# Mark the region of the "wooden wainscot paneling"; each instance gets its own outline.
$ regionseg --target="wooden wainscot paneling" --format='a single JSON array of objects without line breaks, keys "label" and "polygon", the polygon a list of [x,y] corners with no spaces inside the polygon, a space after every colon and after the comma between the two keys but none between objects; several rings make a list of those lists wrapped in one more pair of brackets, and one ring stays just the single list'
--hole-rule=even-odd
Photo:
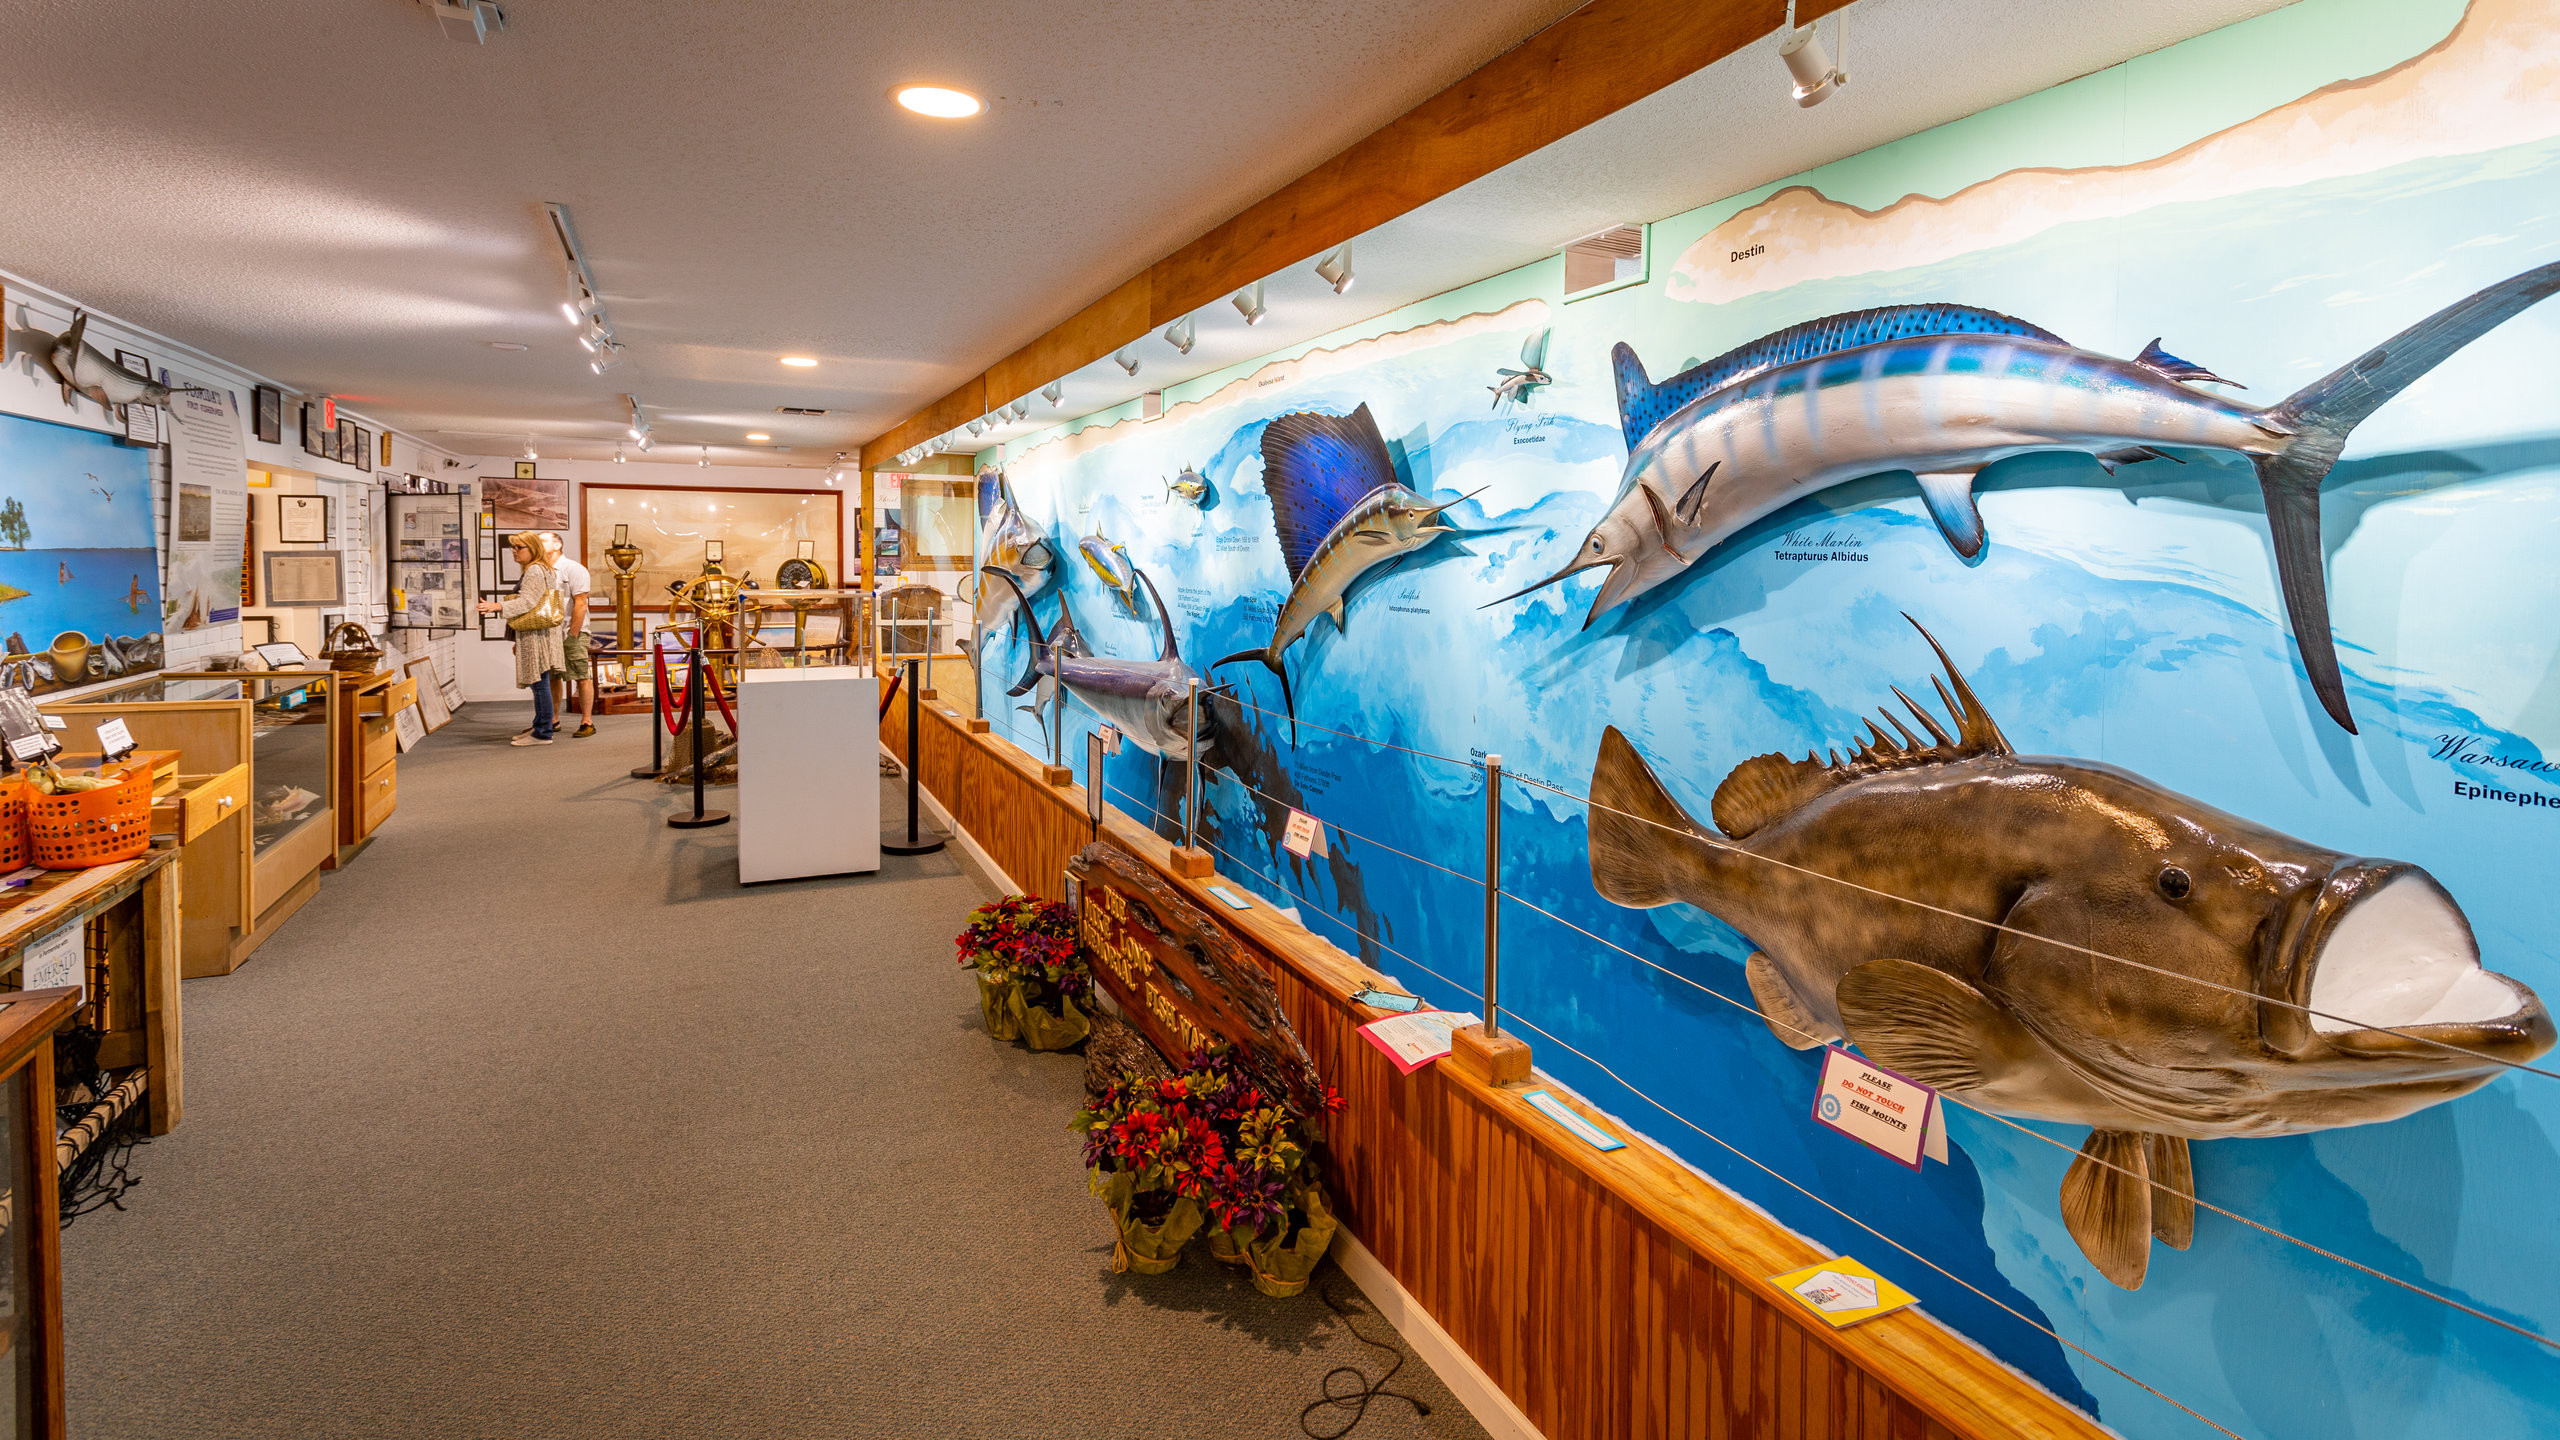
[{"label": "wooden wainscot paneling", "polygon": [[[1178,973],[1168,958],[1206,915],[1229,972],[1266,975],[1289,1032],[1347,1106],[1327,1123],[1327,1183],[1346,1227],[1548,1440],[1791,1440],[2101,1440],[2098,1426],[1915,1308],[1836,1333],[1766,1281],[1823,1257],[1810,1243],[1642,1140],[1603,1154],[1574,1139],[1520,1098],[1532,1084],[1489,1085],[1444,1064],[1401,1076],[1357,1028],[1382,1014],[1347,998],[1380,977],[1352,957],[1262,905],[1231,913],[1205,891],[1226,878],[1184,879],[1173,871],[1170,843],[1114,809],[1091,831],[1082,788],[1043,784],[1038,760],[995,734],[972,735],[958,713],[930,704],[922,710],[925,775],[961,827],[1026,889],[1058,897],[1072,862],[1128,907],[1086,940],[1115,947],[1095,972],[1109,988]],[[1168,1006],[1198,1029],[1226,1035],[1211,1010]],[[1157,1018],[1141,993],[1122,1008],[1141,1023]],[[1902,1256],[1862,1257],[1894,1269]],[[1595,1123],[1625,1127],[1583,1107]],[[1145,969],[1122,946],[1145,952]]]}]

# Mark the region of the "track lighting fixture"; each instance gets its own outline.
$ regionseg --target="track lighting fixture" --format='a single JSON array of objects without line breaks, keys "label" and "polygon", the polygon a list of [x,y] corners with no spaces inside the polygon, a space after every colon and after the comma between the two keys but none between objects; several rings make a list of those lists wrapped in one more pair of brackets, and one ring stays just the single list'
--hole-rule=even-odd
[{"label": "track lighting fixture", "polygon": [[603,374],[621,364],[623,347],[617,342],[606,340],[599,345],[589,366],[595,374]]},{"label": "track lighting fixture", "polygon": [[698,466],[708,468],[708,446],[705,444],[700,447],[700,457],[698,461]]},{"label": "track lighting fixture", "polygon": [[1030,410],[1028,397],[1016,400],[1007,412],[1014,421],[1018,422],[1027,420]]},{"label": "track lighting fixture", "polygon": [[1316,265],[1316,273],[1329,284],[1337,295],[1344,294],[1350,290],[1354,280],[1352,243],[1347,241]]},{"label": "track lighting fixture", "polygon": [[534,437],[528,433],[526,440],[522,458],[528,461],[537,461],[539,458]]},{"label": "track lighting fixture", "polygon": [[1112,357],[1128,376],[1133,377],[1138,373],[1141,362],[1133,347],[1124,347]]},{"label": "track lighting fixture", "polygon": [[464,43],[483,44],[491,31],[504,31],[506,23],[505,11],[495,0],[421,0],[437,20],[445,38]]},{"label": "track lighting fixture", "polygon": [[1196,329],[1192,317],[1186,315],[1169,326],[1163,333],[1163,338],[1181,354],[1188,355],[1196,343]]},{"label": "track lighting fixture", "polygon": [[[1796,82],[1791,93],[1798,106],[1808,108],[1820,103],[1848,82],[1850,77],[1822,43],[1816,23],[1797,28],[1795,0],[1789,0],[1784,30],[1778,53]],[[1835,41],[1841,58],[1845,58],[1845,16],[1835,20]]]},{"label": "track lighting fixture", "polygon": [[618,444],[613,455],[613,462],[618,464],[627,463],[622,447]]},{"label": "track lighting fixture", "polygon": [[1233,295],[1231,302],[1242,315],[1248,326],[1256,324],[1266,314],[1265,281],[1256,281]]},{"label": "track lighting fixture", "polygon": [[973,438],[983,433],[988,423],[985,417],[967,422],[965,428]]},{"label": "track lighting fixture", "polygon": [[1062,402],[1063,388],[1063,379],[1052,381],[1041,389],[1040,394],[1054,409]]}]

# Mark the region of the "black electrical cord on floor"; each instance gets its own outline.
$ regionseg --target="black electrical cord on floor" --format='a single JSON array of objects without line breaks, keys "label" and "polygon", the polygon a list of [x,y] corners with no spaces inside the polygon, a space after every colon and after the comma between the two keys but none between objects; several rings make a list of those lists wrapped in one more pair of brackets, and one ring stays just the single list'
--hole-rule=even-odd
[{"label": "black electrical cord on floor", "polygon": [[[1339,1366],[1326,1373],[1322,1383],[1325,1396],[1303,1408],[1300,1419],[1302,1432],[1314,1440],[1340,1440],[1359,1425],[1373,1400],[1394,1399],[1410,1405],[1419,1416],[1429,1416],[1430,1407],[1415,1397],[1385,1388],[1408,1358],[1395,1344],[1374,1340],[1362,1333],[1354,1322],[1355,1311],[1346,1310],[1320,1282],[1314,1288],[1356,1340],[1394,1355],[1394,1363],[1373,1383],[1357,1366]],[[1341,1429],[1319,1433],[1310,1422],[1317,1410],[1344,1409],[1352,1413]],[[1347,1377],[1355,1389],[1336,1394],[1335,1377]]]}]

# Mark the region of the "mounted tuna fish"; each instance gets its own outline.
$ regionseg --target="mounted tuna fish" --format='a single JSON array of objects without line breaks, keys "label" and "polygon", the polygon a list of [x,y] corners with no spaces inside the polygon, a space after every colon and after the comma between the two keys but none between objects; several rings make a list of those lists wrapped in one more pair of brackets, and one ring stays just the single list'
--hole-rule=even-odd
[{"label": "mounted tuna fish", "polygon": [[1168,492],[1203,512],[1215,509],[1220,499],[1214,485],[1198,472],[1196,467],[1186,465],[1176,476],[1164,482]]},{"label": "mounted tuna fish", "polygon": [[84,394],[105,408],[138,403],[165,407],[174,393],[219,393],[200,387],[171,387],[131,373],[85,342],[86,313],[76,310],[70,330],[55,338],[36,333],[26,334],[27,349],[42,356],[62,388],[66,403],[73,392]]},{"label": "mounted tuna fish", "polygon": [[1000,472],[992,472],[998,488],[998,504],[987,520],[985,566],[1000,570],[1014,580],[1017,592],[1034,596],[1055,580],[1056,556],[1044,532],[1028,517],[1011,491],[1008,479]]},{"label": "mounted tuna fish", "polygon": [[1592,781],[1590,860],[1596,890],[1619,905],[1694,904],[1750,938],[1746,983],[1779,1040],[1800,1049],[1847,1038],[1873,1060],[1989,1112],[2093,1127],[2060,1188],[2065,1225],[2100,1272],[2125,1289],[2143,1283],[2152,1237],[2185,1249],[2194,1228],[2190,1140],[2281,1135],[2391,1120],[2469,1092],[2551,1048],[2555,1026],[2531,989],[2482,967],[2469,923],[2441,885],[2414,864],[2342,855],[2206,806],[2103,763],[2014,755],[1993,719],[1925,629],[1945,671],[1945,723],[1896,689],[1926,741],[1887,710],[1847,758],[1762,755],[1735,768],[1712,797],[1718,835],[1699,829],[1616,728],[1605,732]]},{"label": "mounted tuna fish", "polygon": [[1455,500],[1436,505],[1401,482],[1366,403],[1348,417],[1303,412],[1281,416],[1266,427],[1262,439],[1265,487],[1271,499],[1275,531],[1293,580],[1268,644],[1215,660],[1211,668],[1256,659],[1279,678],[1295,741],[1294,706],[1282,653],[1322,615],[1330,615],[1339,631],[1344,628],[1349,590],[1371,570],[1425,547],[1440,536],[1459,532],[1436,521]]},{"label": "mounted tuna fish", "polygon": [[[1162,635],[1160,656],[1146,662],[1088,655],[1062,599],[1058,624],[1046,642],[1033,632],[1025,674],[1010,693],[1022,694],[1039,680],[1050,679],[1145,751],[1165,759],[1189,759],[1189,689],[1200,677],[1180,658],[1169,615],[1144,572],[1134,572],[1133,583],[1144,586],[1160,619]],[[1019,625],[1031,629],[1029,598],[1017,589]],[[1205,705],[1202,732],[1205,763],[1211,734]],[[1010,585],[1011,575],[992,571]]]},{"label": "mounted tuna fish", "polygon": [[2319,488],[2354,425],[2478,336],[2560,289],[2560,262],[2489,287],[2426,319],[2273,407],[2259,410],[2191,387],[2220,379],[2152,343],[2132,362],[2080,350],[2026,321],[1957,305],[1898,306],[1839,315],[1780,330],[1655,387],[1625,344],[1613,352],[1629,456],[1619,496],[1568,564],[1521,595],[1590,568],[1610,569],[1585,622],[1662,584],[1751,522],[1829,485],[1895,470],[1911,471],[1950,546],[1970,558],[1985,542],[1971,487],[1980,469],[2008,456],[2042,450],[2085,450],[2107,463],[2158,456],[2156,445],[2213,449],[2246,454],[2257,469],[2289,617],[2307,676],[2331,718],[2355,731],[2330,633],[2320,539]]},{"label": "mounted tuna fish", "polygon": [[1108,539],[1097,533],[1079,540],[1079,551],[1091,570],[1105,585],[1133,619],[1141,617],[1137,608],[1134,567],[1123,544]]}]

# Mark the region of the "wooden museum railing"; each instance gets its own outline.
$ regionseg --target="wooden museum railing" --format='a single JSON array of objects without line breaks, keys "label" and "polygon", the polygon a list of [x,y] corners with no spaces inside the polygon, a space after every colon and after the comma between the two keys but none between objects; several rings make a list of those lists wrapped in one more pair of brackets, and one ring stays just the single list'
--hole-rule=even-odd
[{"label": "wooden museum railing", "polygon": [[[1331,1190],[1345,1226],[1548,1440],[1623,1440],[1627,1437],[1930,1437],[2101,1437],[2097,1425],[1924,1314],[1910,1309],[1836,1333],[1765,1280],[1826,1258],[1806,1242],[1641,1139],[1604,1154],[1569,1136],[1518,1098],[1530,1085],[1490,1086],[1446,1063],[1403,1076],[1355,1031],[1378,1014],[1347,999],[1380,977],[1352,957],[1263,907],[1234,913],[1204,893],[1221,878],[1185,879],[1174,873],[1169,842],[1108,807],[1101,833],[1226,924],[1270,969],[1290,1019],[1324,1076],[1349,1106],[1330,1128]],[[923,707],[921,781],[985,855],[1019,886],[1055,897],[1069,859],[1092,838],[1083,787],[1046,785],[1039,759],[932,703]],[[883,718],[882,743],[906,758],[906,705]]]}]

